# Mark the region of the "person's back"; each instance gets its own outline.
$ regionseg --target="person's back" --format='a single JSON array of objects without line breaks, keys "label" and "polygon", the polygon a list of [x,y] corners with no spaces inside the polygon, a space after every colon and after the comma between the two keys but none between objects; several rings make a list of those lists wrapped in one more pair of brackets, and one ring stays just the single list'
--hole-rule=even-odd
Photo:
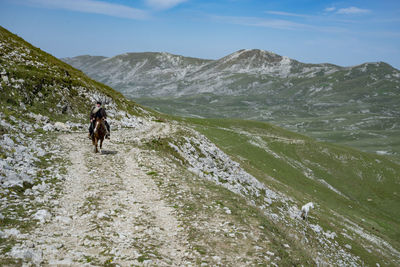
[{"label": "person's back", "polygon": [[94,124],[97,118],[103,120],[107,130],[106,138],[109,139],[110,135],[110,127],[107,121],[106,122],[107,116],[105,109],[102,106],[101,108],[102,103],[99,101],[97,101],[96,106],[92,108],[92,109],[90,113],[90,122],[89,133],[89,137],[90,139],[94,131],[95,126]]}]

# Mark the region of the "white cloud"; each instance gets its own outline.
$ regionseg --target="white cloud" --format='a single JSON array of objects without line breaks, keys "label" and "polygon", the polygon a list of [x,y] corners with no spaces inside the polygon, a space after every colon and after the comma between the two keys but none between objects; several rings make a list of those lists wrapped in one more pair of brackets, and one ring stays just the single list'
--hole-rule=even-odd
[{"label": "white cloud", "polygon": [[145,11],[127,6],[123,5],[117,4],[94,0],[28,0],[27,3],[34,6],[44,7],[45,8],[62,9],[75,11],[87,13],[92,13],[124,18],[135,19],[144,19],[148,17],[148,15]]},{"label": "white cloud", "polygon": [[334,32],[341,32],[346,31],[346,29],[335,27],[324,26],[308,24],[299,23],[288,20],[276,19],[267,19],[255,17],[246,17],[224,16],[212,16],[212,18],[222,22],[227,23],[248,26],[264,27],[269,28],[287,30],[306,30],[311,31]]},{"label": "white cloud", "polygon": [[156,9],[168,9],[173,7],[177,5],[187,1],[188,0],[146,0],[146,3],[150,6]]},{"label": "white cloud", "polygon": [[299,17],[309,17],[309,15],[294,13],[279,11],[266,11],[266,13],[276,15],[286,16]]},{"label": "white cloud", "polygon": [[265,27],[279,29],[292,29],[301,28],[307,25],[297,23],[286,20],[270,19],[266,19],[254,17],[245,17],[225,16],[214,16],[214,18],[220,21],[228,23],[248,26],[252,26]]},{"label": "white cloud", "polygon": [[367,9],[363,9],[355,7],[347,7],[349,8],[344,8],[338,9],[336,13],[341,14],[366,14],[371,12],[371,11]]},{"label": "white cloud", "polygon": [[329,8],[325,8],[324,11],[329,12],[335,11],[337,9],[334,7],[327,7]]}]

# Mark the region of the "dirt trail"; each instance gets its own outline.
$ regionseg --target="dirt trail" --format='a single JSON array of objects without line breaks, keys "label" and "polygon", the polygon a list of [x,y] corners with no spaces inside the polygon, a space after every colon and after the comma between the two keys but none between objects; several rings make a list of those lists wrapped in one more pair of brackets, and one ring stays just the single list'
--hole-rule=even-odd
[{"label": "dirt trail", "polygon": [[150,152],[134,144],[150,139],[171,134],[172,130],[169,124],[157,123],[138,129],[126,129],[113,132],[111,141],[105,140],[102,154],[93,154],[93,148],[86,134],[66,134],[59,137],[61,142],[70,148],[69,159],[73,163],[69,167],[62,197],[59,200],[59,206],[54,209],[51,221],[45,224],[35,232],[36,246],[42,250],[44,262],[53,265],[80,265],[86,263],[90,265],[101,265],[109,263],[115,263],[123,266],[140,265],[155,265],[160,266],[173,265],[177,266],[186,265],[189,254],[185,234],[180,230],[179,223],[172,207],[168,206],[152,178],[149,166],[163,164],[162,159],[147,156],[144,165],[142,157]]}]

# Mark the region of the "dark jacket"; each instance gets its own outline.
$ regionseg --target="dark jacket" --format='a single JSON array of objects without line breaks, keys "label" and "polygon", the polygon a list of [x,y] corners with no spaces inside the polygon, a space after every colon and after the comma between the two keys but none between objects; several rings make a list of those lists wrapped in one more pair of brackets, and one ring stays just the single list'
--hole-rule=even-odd
[{"label": "dark jacket", "polygon": [[93,107],[90,113],[90,117],[91,121],[93,119],[102,118],[106,119],[107,115],[105,109],[101,107],[100,108],[94,107]]}]

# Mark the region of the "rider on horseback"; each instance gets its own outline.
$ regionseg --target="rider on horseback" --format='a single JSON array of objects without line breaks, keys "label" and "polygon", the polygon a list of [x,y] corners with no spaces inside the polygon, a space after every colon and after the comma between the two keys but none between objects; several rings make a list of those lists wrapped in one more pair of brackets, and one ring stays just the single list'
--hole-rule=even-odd
[{"label": "rider on horseback", "polygon": [[110,137],[110,127],[106,119],[107,116],[104,108],[100,106],[103,104],[99,101],[97,101],[96,106],[92,108],[92,109],[90,113],[90,122],[89,133],[89,137],[90,139],[94,131],[96,119],[98,118],[103,119],[105,125],[107,130],[106,137],[108,140]]}]

